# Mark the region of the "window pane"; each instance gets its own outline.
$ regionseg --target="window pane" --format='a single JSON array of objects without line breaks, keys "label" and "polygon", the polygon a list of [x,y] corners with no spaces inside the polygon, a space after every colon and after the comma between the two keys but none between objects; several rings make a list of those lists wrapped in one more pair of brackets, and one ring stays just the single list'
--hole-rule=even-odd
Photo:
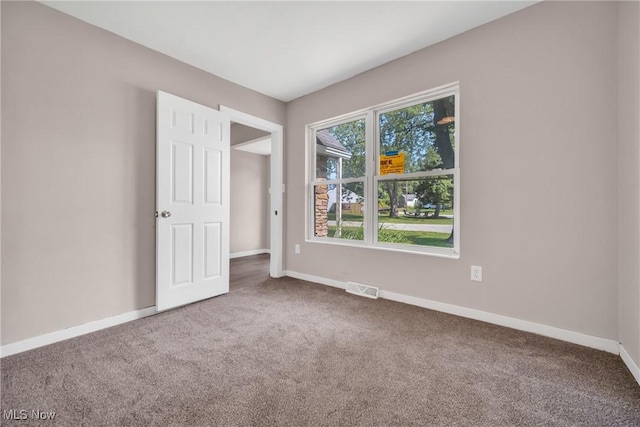
[{"label": "window pane", "polygon": [[443,175],[413,180],[380,180],[378,187],[378,241],[382,242],[412,245],[446,247],[453,247],[453,227],[454,219],[453,206],[454,184],[453,175]]},{"label": "window pane", "polygon": [[316,131],[316,178],[335,179],[360,177],[365,175],[365,119],[354,121]]},{"label": "window pane", "polygon": [[[451,95],[440,99],[380,114],[379,119],[379,127],[380,141],[379,150],[381,165],[380,174],[384,176],[385,170],[382,164],[394,160],[397,153],[404,156],[404,167],[402,172],[396,168],[387,173],[405,173],[443,169],[450,169],[455,167],[455,97]],[[389,158],[384,158],[385,154],[390,154]]]},{"label": "window pane", "polygon": [[344,184],[315,185],[314,192],[315,196],[314,235],[318,237],[330,237],[354,240],[364,240],[364,182],[359,182]]}]

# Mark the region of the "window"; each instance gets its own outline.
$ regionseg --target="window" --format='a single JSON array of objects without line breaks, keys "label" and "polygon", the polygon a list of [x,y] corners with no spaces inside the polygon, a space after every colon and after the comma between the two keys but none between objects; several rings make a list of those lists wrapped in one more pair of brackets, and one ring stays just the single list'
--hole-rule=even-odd
[{"label": "window", "polygon": [[458,164],[459,142],[458,85],[446,86],[338,118],[328,120],[307,126],[310,148],[309,222],[309,239],[313,241],[428,253],[457,257],[459,253],[459,168]]}]

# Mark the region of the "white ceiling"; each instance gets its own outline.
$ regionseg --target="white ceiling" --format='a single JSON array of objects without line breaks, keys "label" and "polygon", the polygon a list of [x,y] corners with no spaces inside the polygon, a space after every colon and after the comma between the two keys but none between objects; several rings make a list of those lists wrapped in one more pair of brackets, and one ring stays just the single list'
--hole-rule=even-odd
[{"label": "white ceiling", "polygon": [[42,1],[47,5],[128,39],[233,82],[281,100],[288,101],[320,89],[528,6],[537,1],[359,1],[351,2],[329,1],[262,1],[256,2],[234,1]]}]

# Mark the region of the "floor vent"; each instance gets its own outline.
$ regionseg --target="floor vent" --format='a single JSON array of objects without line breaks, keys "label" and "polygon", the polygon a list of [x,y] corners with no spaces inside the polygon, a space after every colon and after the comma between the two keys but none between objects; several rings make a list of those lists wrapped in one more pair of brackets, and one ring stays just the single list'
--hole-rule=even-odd
[{"label": "floor vent", "polygon": [[349,293],[374,299],[378,299],[379,288],[372,286],[357,283],[353,282],[348,282],[347,284],[346,291]]}]

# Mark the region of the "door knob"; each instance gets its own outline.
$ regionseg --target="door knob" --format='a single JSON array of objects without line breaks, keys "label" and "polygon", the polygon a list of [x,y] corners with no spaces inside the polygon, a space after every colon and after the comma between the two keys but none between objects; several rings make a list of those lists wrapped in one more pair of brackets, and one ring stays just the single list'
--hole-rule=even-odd
[{"label": "door knob", "polygon": [[161,216],[164,218],[169,218],[171,216],[171,212],[167,211],[162,211]]}]

